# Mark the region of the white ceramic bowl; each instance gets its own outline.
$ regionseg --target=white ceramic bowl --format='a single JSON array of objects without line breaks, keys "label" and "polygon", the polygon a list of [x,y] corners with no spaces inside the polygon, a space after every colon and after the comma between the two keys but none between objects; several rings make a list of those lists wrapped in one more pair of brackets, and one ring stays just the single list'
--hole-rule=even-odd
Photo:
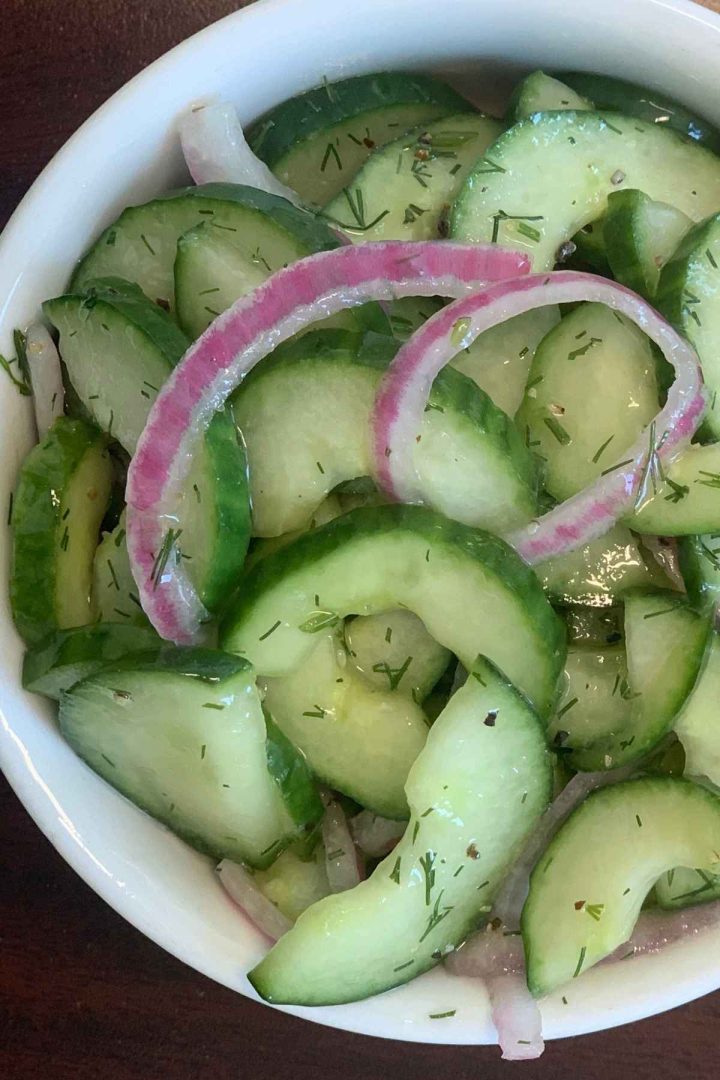
[{"label": "white ceramic bowl", "polygon": [[[11,329],[35,319],[40,301],[61,291],[72,265],[96,234],[128,203],[139,202],[186,179],[174,127],[177,116],[193,101],[218,94],[235,101],[245,122],[276,103],[321,81],[374,70],[407,68],[448,73],[460,90],[480,91],[483,102],[501,104],[517,73],[533,68],[585,68],[628,77],[667,91],[720,125],[720,17],[685,0],[389,0],[364,0],[352,5],[326,0],[264,0],[199,33],[151,66],[119,92],[82,127],[40,176],[8,225],[0,245],[0,352],[10,348]],[[0,530],[0,762],[15,790],[44,833],[88,884],[136,927],[191,966],[248,996],[255,996],[243,974],[264,952],[264,941],[224,896],[210,863],[129,804],[89,771],[59,738],[49,703],[22,691],[19,681],[22,647],[11,622],[7,596],[9,531]],[[720,930],[709,940],[688,942],[617,968],[594,969],[566,991],[567,1006],[557,994],[542,1004],[546,1037],[573,1035],[616,1025],[670,1008],[720,986]],[[427,1042],[478,1043],[495,1041],[483,985],[435,971],[408,985],[369,1001],[331,1008],[287,1010],[312,1020],[363,1033]],[[19,464],[32,443],[28,406],[3,378],[0,382],[0,508],[6,508]],[[453,1019],[432,1023],[427,1015],[455,1008]]]}]

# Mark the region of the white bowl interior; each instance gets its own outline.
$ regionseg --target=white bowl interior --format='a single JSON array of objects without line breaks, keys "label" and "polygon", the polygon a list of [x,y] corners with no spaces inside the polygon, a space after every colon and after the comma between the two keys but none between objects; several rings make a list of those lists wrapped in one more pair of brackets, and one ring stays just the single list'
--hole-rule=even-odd
[{"label": "white bowl interior", "polygon": [[[11,350],[11,330],[36,318],[40,302],[62,290],[70,268],[96,234],[119,210],[186,179],[174,130],[176,118],[190,103],[218,95],[234,100],[245,122],[279,101],[320,81],[373,70],[408,68],[442,71],[477,101],[501,106],[517,73],[533,68],[581,68],[625,76],[670,93],[720,124],[717,75],[720,52],[720,17],[682,0],[472,0],[368,0],[339,9],[329,0],[262,0],[185,42],[133,80],[85,124],[42,174],[7,227],[0,246],[0,352]],[[175,955],[215,979],[254,998],[244,974],[267,946],[224,896],[210,864],[107,787],[79,761],[57,735],[51,706],[19,688],[22,647],[12,625],[7,597],[9,530],[0,532],[0,760],[11,783],[43,831],[79,874],[129,921]],[[658,955],[630,961],[621,969],[595,969],[566,991],[567,1006],[557,994],[542,1004],[547,1037],[579,1034],[649,1015],[696,997],[720,985],[720,929],[709,938],[687,941]],[[429,1042],[478,1043],[495,1041],[483,985],[435,971],[406,986],[366,1002],[332,1008],[287,1010],[330,1025],[371,1034]],[[30,407],[3,378],[0,382],[0,507],[6,509],[19,464],[31,444]],[[452,1020],[430,1022],[427,1014],[457,1009]]]}]

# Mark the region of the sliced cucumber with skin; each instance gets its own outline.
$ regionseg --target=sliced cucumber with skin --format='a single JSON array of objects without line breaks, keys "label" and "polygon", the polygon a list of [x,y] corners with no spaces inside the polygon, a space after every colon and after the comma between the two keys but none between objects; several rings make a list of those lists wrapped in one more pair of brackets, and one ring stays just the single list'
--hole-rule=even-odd
[{"label": "sliced cucumber with skin", "polygon": [[389,143],[373,153],[359,171],[325,207],[323,217],[344,230],[355,243],[376,240],[427,240],[439,238],[446,223],[445,215],[471,168],[503,129],[500,123],[477,112],[469,111],[448,116],[427,125],[413,129],[400,139]]},{"label": "sliced cucumber with skin", "polygon": [[98,622],[88,626],[53,632],[26,651],[23,662],[22,684],[25,689],[58,700],[63,692],[102,668],[131,654],[140,653],[147,654],[167,646],[151,627]]},{"label": "sliced cucumber with skin", "polygon": [[543,340],[535,353],[517,423],[526,433],[526,441],[544,461],[545,487],[553,497],[561,501],[588,486],[597,477],[628,456],[626,452],[658,412],[658,393],[653,352],[643,332],[603,304],[582,304],[564,318]]},{"label": "sliced cucumber with skin", "polygon": [[[85,679],[61,697],[59,719],[61,732],[80,757],[106,781],[193,846],[217,858],[240,860],[259,867],[268,866],[281,850],[313,826],[323,812],[319,797],[301,757],[293,750],[293,769],[287,769],[288,746],[282,745],[279,754],[265,722],[252,670],[245,660],[210,650],[167,648],[154,658],[128,658]],[[273,775],[272,766],[280,760],[281,770]]]},{"label": "sliced cucumber with skin", "polygon": [[629,685],[625,648],[621,645],[596,650],[585,646],[569,646],[564,675],[564,690],[555,713],[548,726],[548,736],[552,747],[559,754],[568,754],[574,749],[586,747],[618,730],[622,730],[631,723],[633,695]]},{"label": "sliced cucumber with skin", "polygon": [[544,588],[554,602],[565,605],[586,605],[592,607],[610,607],[630,588],[655,584],[668,584],[660,570],[651,570],[643,557],[636,539],[625,526],[617,524],[601,537],[580,548],[537,565],[534,569]]},{"label": "sliced cucumber with skin", "polygon": [[702,366],[704,380],[708,391],[709,403],[705,423],[715,438],[720,437],[720,357],[718,347],[720,336],[720,213],[716,212],[705,221],[691,229],[685,236],[673,256],[662,270],[656,300],[658,308],[695,347]]},{"label": "sliced cucumber with skin", "polygon": [[411,771],[406,788],[412,816],[406,833],[392,853],[382,861],[366,882],[314,904],[248,976],[256,990],[269,1002],[312,1005],[333,1004],[361,999],[408,981],[434,965],[470,931],[489,910],[500,880],[551,798],[552,770],[540,723],[525,699],[486,661],[473,663],[467,683],[454,695],[432,728],[425,747]]},{"label": "sliced cucumber with skin", "polygon": [[[616,768],[641,758],[650,751],[671,728],[692,690],[700,670],[710,631],[710,620],[694,611],[684,596],[673,591],[632,592],[625,597],[625,639],[627,659],[627,691],[632,708],[630,716],[618,717],[618,723],[609,732],[578,746],[568,758],[573,769],[588,771]],[[623,689],[620,682],[617,693]]]},{"label": "sliced cucumber with skin", "polygon": [[692,865],[706,869],[718,868],[720,844],[720,799],[706,790],[683,779],[651,778],[621,782],[592,793],[561,827],[531,874],[529,894],[521,916],[529,988],[536,997],[548,993],[579,976],[629,939],[647,893],[661,875],[676,866]]},{"label": "sliced cucumber with skin", "polygon": [[691,602],[701,610],[709,609],[717,605],[720,595],[720,532],[702,535],[681,537],[678,541],[678,556],[680,570]]},{"label": "sliced cucumber with skin", "polygon": [[93,571],[93,598],[99,621],[105,623],[121,623],[126,625],[147,626],[149,622],[141,607],[137,592],[137,588],[131,569],[127,550],[125,512],[123,511],[118,526],[104,535],[95,553]]},{"label": "sliced cucumber with skin", "polygon": [[515,125],[492,145],[468,177],[456,201],[451,220],[451,237],[461,241],[495,242],[524,251],[531,258],[535,272],[553,268],[559,250],[579,229],[604,214],[608,195],[622,186],[642,190],[652,199],[672,204],[696,221],[715,211],[720,203],[720,160],[702,146],[691,144],[673,132],[622,114],[569,111],[537,113]]},{"label": "sliced cucumber with skin", "polygon": [[654,201],[641,191],[625,190],[612,193],[608,198],[607,210],[602,222],[602,233],[606,255],[612,274],[617,281],[649,299],[654,297],[659,283],[661,270],[675,252],[682,239],[692,225],[691,219],[681,211],[666,203]]},{"label": "sliced cucumber with skin", "polygon": [[559,78],[576,92],[591,100],[597,109],[623,113],[650,123],[666,127],[697,142],[716,153],[720,153],[720,132],[711,124],[662,92],[613,77],[585,72],[559,73]]},{"label": "sliced cucumber with skin", "polygon": [[519,84],[514,92],[508,107],[508,117],[515,123],[537,112],[572,109],[577,110],[593,110],[593,103],[576,92],[566,84],[542,71],[538,70],[530,74]]},{"label": "sliced cucumber with skin", "polygon": [[398,691],[411,696],[414,701],[421,702],[429,694],[449,664],[452,655],[430,636],[420,619],[409,611],[395,610],[355,618],[346,622],[344,629],[344,639],[350,663],[368,683],[380,690]]},{"label": "sliced cucumber with skin", "polygon": [[36,643],[52,631],[91,623],[97,617],[92,595],[93,560],[99,539],[100,526],[110,497],[112,470],[106,439],[96,428],[81,421],[59,417],[41,442],[33,448],[22,465],[12,507],[13,549],[10,582],[10,598],[15,626],[27,643]]},{"label": "sliced cucumber with skin", "polygon": [[311,859],[302,859],[293,850],[286,850],[265,870],[256,870],[254,876],[255,883],[269,900],[290,920],[294,922],[306,909],[330,893],[330,889],[325,864],[325,851],[322,844],[317,844]]},{"label": "sliced cucumber with skin", "polygon": [[714,874],[704,870],[699,870],[682,867],[677,867],[662,875],[655,884],[655,896],[659,907],[670,910],[686,907],[715,900],[720,897],[720,874]]},{"label": "sliced cucumber with skin", "polygon": [[638,501],[635,511],[624,520],[637,533],[666,536],[680,536],[720,531],[720,443],[705,445],[691,445],[665,470],[664,477],[658,480],[655,489],[649,485],[645,498]]},{"label": "sliced cucumber with skin", "polygon": [[[320,503],[340,482],[372,473],[370,416],[378,384],[398,345],[393,339],[370,334],[366,338],[341,331],[315,331],[280,348],[247,379],[233,399],[234,415],[248,451],[254,533],[261,536],[277,535],[305,527]],[[513,424],[478,388],[457,372],[445,369],[435,381],[415,451],[415,462],[427,503],[451,517],[499,531],[532,518],[535,509],[535,465]]]},{"label": "sliced cucumber with skin", "polygon": [[353,668],[336,634],[332,632],[315,637],[315,648],[296,670],[280,678],[261,680],[265,705],[282,731],[303,754],[314,774],[331,787],[381,816],[398,819],[407,818],[408,812],[404,789],[409,770],[425,743],[428,727],[423,711],[408,695],[370,686]]},{"label": "sliced cucumber with skin", "polygon": [[[226,236],[236,236],[244,257],[244,269],[250,279],[256,271],[265,271],[264,261],[276,270],[289,260],[311,252],[336,248],[340,242],[331,229],[312,214],[296,207],[282,198],[244,185],[216,183],[195,186],[175,191],[138,206],[129,207],[104,231],[79,264],[72,278],[70,292],[82,292],[96,278],[117,277],[136,283],[150,300],[172,309],[175,292],[174,269],[178,241],[183,234],[201,224]],[[205,303],[212,307],[212,296],[209,292]],[[208,288],[220,283],[211,282],[200,287]]]},{"label": "sliced cucumber with skin", "polygon": [[708,644],[708,648],[697,681],[680,714],[674,722],[674,729],[685,751],[685,769],[688,776],[707,779],[720,788],[720,736],[718,732],[718,702],[720,698],[720,639],[717,633],[713,633]]},{"label": "sliced cucumber with skin", "polygon": [[245,655],[262,676],[285,675],[299,666],[312,651],[315,633],[350,614],[368,615],[402,606],[421,618],[431,636],[469,667],[482,649],[534,703],[540,714],[548,714],[565,654],[564,626],[547,601],[534,574],[504,541],[419,507],[395,505],[353,510],[260,562],[244,580],[242,590],[220,629],[225,649]]},{"label": "sliced cucumber with skin", "polygon": [[275,175],[308,202],[323,206],[352,179],[376,147],[382,146],[413,127],[468,108],[468,102],[445,84],[428,76],[394,72],[381,72],[324,84],[280,104],[251,126],[247,135],[252,150],[269,165]]}]

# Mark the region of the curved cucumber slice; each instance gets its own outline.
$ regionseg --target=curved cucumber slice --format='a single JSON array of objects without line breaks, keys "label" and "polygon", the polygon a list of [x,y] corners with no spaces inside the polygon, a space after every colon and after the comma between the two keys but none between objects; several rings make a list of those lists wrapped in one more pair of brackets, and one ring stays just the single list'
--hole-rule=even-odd
[{"label": "curved cucumber slice", "polygon": [[353,510],[260,562],[244,581],[242,593],[227,616],[221,631],[224,647],[247,656],[261,675],[285,675],[303,662],[313,649],[314,633],[337,622],[349,614],[370,614],[403,606],[418,615],[431,635],[469,667],[482,649],[534,703],[539,712],[548,713],[565,654],[564,627],[545,598],[536,577],[509,546],[496,537],[449,520],[421,507],[395,505]]},{"label": "curved cucumber slice", "polygon": [[[171,308],[174,301],[174,267],[178,240],[183,234],[201,224],[226,236],[235,235],[245,255],[245,265],[248,275],[254,269],[263,270],[263,258],[276,270],[287,260],[281,252],[299,251],[303,254],[337,247],[339,241],[330,229],[313,215],[295,207],[283,198],[242,185],[217,183],[190,187],[126,209],[102,234],[77,267],[71,282],[70,292],[81,292],[96,278],[119,277],[138,284],[150,300]],[[208,293],[207,304],[213,308],[212,296]]]},{"label": "curved cucumber slice", "polygon": [[564,110],[593,110],[593,104],[588,99],[577,93],[564,83],[540,70],[537,70],[526,77],[518,86],[513,94],[508,110],[508,117],[515,123],[537,112]]},{"label": "curved cucumber slice", "polygon": [[717,713],[720,696],[720,640],[715,632],[711,637],[697,682],[674,725],[674,729],[685,751],[685,771],[688,776],[701,778],[705,777],[720,787],[720,739],[718,735]]},{"label": "curved cucumber slice", "polygon": [[353,178],[376,146],[381,146],[418,124],[467,109],[467,102],[442,82],[426,76],[385,72],[361,76],[323,85],[282,103],[259,120],[248,130],[248,142],[253,150],[283,182],[295,190],[308,202],[324,205]]},{"label": "curved cucumber slice", "polygon": [[585,488],[591,481],[628,456],[625,451],[634,443],[659,410],[653,351],[643,332],[602,304],[582,304],[560,322],[543,340],[535,353],[517,423],[526,433],[526,441],[545,461],[545,486],[560,501]]},{"label": "curved cucumber slice", "polygon": [[133,653],[146,653],[162,648],[165,644],[151,628],[100,622],[89,626],[52,632],[24,654],[22,684],[25,689],[59,700],[62,692],[111,663]]},{"label": "curved cucumber slice", "polygon": [[707,610],[715,606],[720,598],[720,533],[711,533],[706,535],[681,537],[678,542],[679,565],[687,591],[692,603],[701,610]]},{"label": "curved cucumber slice", "polygon": [[655,894],[658,905],[665,909],[678,909],[720,898],[720,875],[701,870],[678,867],[662,875],[655,884]]},{"label": "curved cucumber slice", "polygon": [[[283,346],[245,382],[233,399],[234,414],[248,451],[254,531],[261,536],[275,535],[304,527],[326,495],[342,481],[372,473],[369,417],[380,379],[398,344],[377,334],[371,340],[340,331],[317,331]],[[445,370],[435,382],[415,453],[416,465],[428,503],[449,516],[499,531],[532,518],[535,506],[535,469],[531,456],[511,422],[480,390],[457,372]]]},{"label": "curved cucumber slice", "polygon": [[548,736],[553,749],[559,754],[567,754],[576,749],[581,749],[631,725],[633,695],[628,682],[627,660],[624,647],[616,646],[597,650],[583,646],[570,646],[565,664],[565,689],[548,727]]},{"label": "curved cucumber slice", "polygon": [[720,214],[716,214],[690,230],[662,272],[657,292],[657,306],[694,346],[701,362],[705,382],[709,392],[709,407],[705,421],[715,438],[720,437],[720,353],[717,346],[720,335]]},{"label": "curved cucumber slice", "polygon": [[692,865],[708,870],[718,866],[720,845],[720,800],[708,791],[683,779],[655,778],[622,782],[594,792],[564,823],[531,874],[529,894],[521,917],[529,986],[533,995],[543,995],[580,975],[629,939],[647,893],[660,875],[677,866]]},{"label": "curved cucumber slice", "polygon": [[[693,611],[685,597],[676,593],[658,590],[653,592],[629,594],[625,601],[625,633],[627,657],[627,691],[632,707],[630,716],[620,725],[575,751],[570,760],[572,768],[591,771],[618,767],[642,757],[667,733],[693,688],[700,669],[710,630],[710,620]],[[619,682],[617,693],[623,693],[623,685]]]},{"label": "curved cucumber slice", "polygon": [[428,729],[422,709],[407,695],[369,686],[350,664],[343,648],[333,632],[322,635],[311,655],[294,671],[284,677],[265,680],[265,704],[279,727],[305,757],[314,774],[330,786],[383,817],[406,818],[408,813],[404,789],[409,770],[426,741]]},{"label": "curved cucumber slice", "polygon": [[716,153],[720,152],[720,132],[708,122],[662,92],[616,78],[585,72],[568,72],[559,76],[569,87],[592,101],[597,109],[623,113],[655,125],[662,125],[701,144]]},{"label": "curved cucumber slice", "polygon": [[93,569],[93,596],[99,622],[139,626],[148,626],[149,622],[141,607],[130,565],[126,541],[125,511],[123,511],[118,524],[113,530],[105,534],[96,550]]},{"label": "curved cucumber slice", "polygon": [[325,851],[322,844],[318,844],[311,858],[306,860],[302,859],[292,850],[286,850],[265,870],[257,870],[254,875],[255,882],[267,898],[291,921],[295,921],[303,911],[330,893],[330,889],[325,866]]},{"label": "curved cucumber slice", "polygon": [[689,143],[671,131],[623,115],[570,111],[537,114],[522,121],[498,138],[470,174],[454,205],[451,228],[452,238],[465,241],[496,242],[523,250],[532,258],[535,271],[553,268],[559,248],[587,223],[604,213],[608,195],[622,185],[644,191],[650,198],[672,204],[696,221],[717,210],[720,199],[720,160],[702,147]]},{"label": "curved cucumber slice", "polygon": [[669,260],[692,225],[691,219],[681,211],[668,204],[652,200],[641,191],[626,190],[612,193],[608,198],[607,211],[602,223],[602,232],[607,259],[613,275],[617,281],[650,299],[656,295],[661,269]]},{"label": "curved cucumber slice", "polygon": [[[157,818],[195,847],[216,857],[246,861],[260,867],[268,865],[279,852],[316,822],[322,813],[321,803],[303,761],[294,750],[290,781],[281,785],[288,748],[283,744],[279,756],[268,733],[250,665],[241,659],[205,649],[167,649],[152,659],[130,658],[90,676],[61,697],[59,718],[61,731],[76,752],[109,783],[146,812]],[[281,773],[273,775],[272,766],[281,758]]]},{"label": "curved cucumber slice", "polygon": [[634,513],[625,522],[636,532],[655,535],[670,536],[710,533],[720,530],[720,500],[717,493],[720,486],[720,443],[705,445],[691,445],[667,470],[665,475],[638,505]]},{"label": "curved cucumber slice", "polygon": [[325,208],[323,218],[341,227],[356,242],[397,239],[406,240],[437,239],[441,234],[445,214],[472,166],[503,130],[497,121],[476,112],[464,112],[449,116],[414,130],[374,152],[359,171]]},{"label": "curved cucumber slice", "polygon": [[551,792],[551,769],[541,727],[527,703],[492,666],[481,660],[473,666],[467,682],[452,698],[430,732],[426,746],[410,772],[406,789],[412,817],[402,841],[365,882],[346,892],[326,898],[307,910],[248,977],[258,992],[269,1002],[313,1005],[332,1004],[361,999],[408,981],[434,965],[467,934],[489,908],[503,874],[545,807]]},{"label": "curved cucumber slice", "polygon": [[645,561],[635,538],[624,525],[616,525],[601,537],[574,551],[537,565],[534,569],[544,588],[555,602],[564,605],[586,605],[592,607],[608,607],[614,604],[619,596],[630,588],[660,583],[660,571],[652,571]]},{"label": "curved cucumber slice", "polygon": [[94,426],[60,417],[42,440],[29,454],[22,466],[12,508],[12,523],[14,537],[10,589],[13,617],[19,633],[27,642],[36,643],[51,631],[86,624],[93,621],[96,615],[92,597],[92,569],[101,523],[110,498],[112,469],[105,438]]},{"label": "curved cucumber slice", "polygon": [[380,690],[400,691],[411,696],[414,701],[422,701],[431,691],[449,664],[452,655],[430,636],[420,619],[409,611],[397,610],[359,617],[347,621],[344,628],[344,638],[350,664],[357,670],[370,685]]}]

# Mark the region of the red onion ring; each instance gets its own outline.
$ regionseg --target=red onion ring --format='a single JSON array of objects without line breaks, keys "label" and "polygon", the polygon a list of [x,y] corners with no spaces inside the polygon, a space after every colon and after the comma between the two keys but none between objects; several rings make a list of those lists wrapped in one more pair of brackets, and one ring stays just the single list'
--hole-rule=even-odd
[{"label": "red onion ring", "polygon": [[356,886],[364,877],[364,868],[354,844],[345,814],[340,804],[331,798],[326,801],[326,809],[322,824],[322,835],[325,852],[326,870],[331,893],[343,892]]},{"label": "red onion ring", "polygon": [[26,336],[26,352],[33,394],[33,400],[38,436],[41,441],[57,417],[64,413],[64,390],[60,357],[53,339],[44,325],[37,323],[28,328]]},{"label": "red onion ring", "polygon": [[423,501],[413,462],[413,451],[431,386],[439,371],[482,332],[526,311],[551,304],[585,301],[601,302],[631,319],[660,349],[677,373],[666,403],[649,428],[625,454],[631,463],[597,479],[588,487],[539,519],[505,537],[531,565],[573,549],[603,534],[622,515],[630,511],[649,480],[656,481],[661,465],[668,465],[685,449],[700,422],[705,406],[699,361],[692,347],[641,297],[620,285],[583,272],[558,271],[494,284],[441,310],[428,320],[399,351],[381,382],[372,415],[376,478],[389,496],[406,503]]},{"label": "red onion ring", "polygon": [[259,930],[274,942],[292,927],[291,921],[264,895],[255,882],[252,875],[244,866],[225,859],[218,865],[217,870],[221,883],[229,896]]},{"label": "red onion ring", "polygon": [[538,1059],[544,1051],[541,1014],[537,1002],[529,992],[524,974],[502,974],[487,978],[487,989],[490,1001],[492,1019],[496,1029],[503,1059],[511,1061]]},{"label": "red onion ring", "polygon": [[376,859],[386,855],[392,850],[402,837],[407,828],[407,822],[387,819],[375,814],[368,810],[363,810],[350,820],[350,829],[356,845],[365,854]]},{"label": "red onion ring", "polygon": [[527,256],[493,246],[440,242],[391,241],[338,248],[307,257],[278,272],[219,317],[191,347],[162,388],[152,408],[129,469],[126,496],[128,550],[143,609],[160,635],[181,644],[200,641],[207,614],[174,549],[183,484],[195,446],[215,413],[249,371],[283,341],[315,321],[370,300],[389,300],[408,295],[464,296],[487,280],[514,276],[528,268]]}]

